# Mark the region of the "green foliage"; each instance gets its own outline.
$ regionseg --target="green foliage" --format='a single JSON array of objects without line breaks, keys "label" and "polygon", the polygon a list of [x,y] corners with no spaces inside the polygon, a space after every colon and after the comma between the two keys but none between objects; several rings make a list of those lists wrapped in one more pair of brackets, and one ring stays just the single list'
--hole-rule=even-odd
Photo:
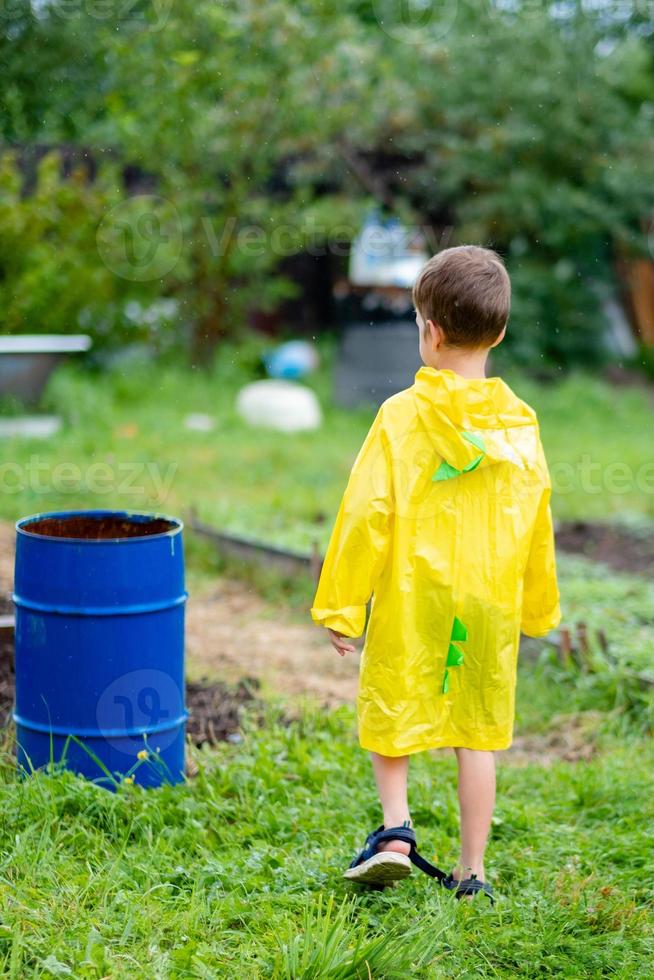
[{"label": "green foliage", "polygon": [[[610,57],[604,44],[615,28],[594,15],[589,4],[483,4],[460,0],[453,24],[447,7],[434,8],[420,44],[399,44],[389,39],[405,101],[404,113],[387,116],[386,129],[396,151],[404,150],[418,166],[407,165],[403,172],[404,186],[420,214],[430,213],[440,227],[453,225],[455,239],[493,245],[505,255],[514,280],[515,302],[507,344],[521,362],[533,362],[540,353],[549,364],[591,363],[607,356],[599,339],[604,325],[596,294],[596,283],[613,284],[612,256],[616,245],[634,254],[647,254],[647,242],[641,225],[654,206],[650,108],[647,99],[636,108],[633,90],[628,97],[617,67],[626,39],[615,39]],[[639,69],[651,89],[654,78],[652,54],[641,46]]]},{"label": "green foliage", "polygon": [[648,377],[654,379],[654,348],[649,348],[642,345],[634,360],[634,366],[642,368]]},{"label": "green foliage", "polygon": [[11,154],[0,157],[0,327],[4,333],[52,333],[89,332],[99,344],[147,336],[147,330],[140,333],[125,315],[124,302],[131,291],[125,280],[115,276],[100,257],[96,241],[98,225],[108,210],[120,203],[121,197],[109,173],[101,174],[92,184],[80,167],[65,180],[61,174],[61,159],[57,153],[49,153],[39,162],[34,188],[25,195],[20,169]]},{"label": "green foliage", "polygon": [[0,41],[7,111],[1,124],[5,141],[83,142],[97,158],[107,148],[138,169],[152,197],[115,217],[113,256],[124,247],[123,232],[157,257],[152,267],[130,267],[130,254],[109,263],[116,278],[148,283],[164,295],[178,297],[182,324],[191,326],[198,351],[239,330],[251,309],[271,309],[298,287],[282,274],[283,259],[317,240],[352,239],[370,195],[410,222],[428,227],[432,250],[457,240],[494,245],[506,256],[515,286],[514,313],[507,343],[517,361],[568,364],[602,360],[602,315],[596,287],[614,284],[613,254],[647,254],[642,226],[654,205],[650,94],[654,77],[650,8],[635,3],[625,12],[612,4],[459,1],[411,8],[385,0],[341,4],[203,0],[120,5],[38,4],[15,0],[0,14]]},{"label": "green foliage", "polygon": [[337,193],[316,204],[316,175],[304,173],[301,163],[329,145],[362,107],[343,97],[340,86],[357,64],[357,95],[365,97],[365,73],[359,63],[369,64],[372,53],[357,44],[357,24],[315,0],[298,8],[285,2],[220,4],[183,0],[168,9],[164,30],[154,32],[147,22],[130,31],[120,30],[107,50],[107,114],[97,133],[116,142],[130,159],[157,178],[157,191],[178,214],[183,242],[180,261],[169,273],[169,289],[183,297],[185,315],[194,325],[195,347],[213,347],[220,336],[237,331],[251,307],[268,311],[297,288],[277,271],[284,258],[297,252],[312,239],[318,215],[319,239],[326,239],[333,228],[359,214],[359,208]]},{"label": "green foliage", "polygon": [[[562,595],[563,625],[570,630],[573,643],[577,646],[576,624],[581,621],[587,626],[588,647],[586,654],[578,649],[566,665],[562,660],[557,631],[553,642],[539,641],[540,656],[532,671],[525,672],[523,693],[531,725],[546,729],[552,724],[552,715],[563,710],[568,715],[585,712],[595,712],[592,729],[596,735],[602,727],[647,734],[654,731],[654,661],[651,652],[654,635],[654,588],[648,580],[625,574],[611,574],[603,564],[559,554],[557,561]],[[519,722],[524,723],[524,708],[520,707]]]},{"label": "green foliage", "polygon": [[[44,0],[38,4],[27,0],[7,0],[0,9],[0,62],[3,67],[3,110],[0,114],[0,140],[7,145],[45,141],[49,143],[86,143],[85,132],[90,122],[101,114],[103,105],[104,33],[100,28],[107,16],[101,5]],[[100,20],[93,16],[97,10],[100,14]]]},{"label": "green foliage", "polygon": [[590,368],[596,366],[606,360],[607,350],[603,334],[605,323],[598,296],[592,290],[573,261],[562,258],[550,265],[532,254],[524,258],[512,256],[507,263],[512,282],[512,312],[503,356],[514,363],[529,366],[583,365]]}]

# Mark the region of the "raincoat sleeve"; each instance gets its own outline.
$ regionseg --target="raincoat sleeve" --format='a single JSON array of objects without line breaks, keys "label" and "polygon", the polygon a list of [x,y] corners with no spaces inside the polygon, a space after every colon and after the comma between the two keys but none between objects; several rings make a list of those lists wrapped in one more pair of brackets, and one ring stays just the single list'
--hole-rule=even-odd
[{"label": "raincoat sleeve", "polygon": [[355,459],[337,514],[323,564],[311,614],[314,622],[350,637],[359,636],[364,630],[367,604],[388,555],[393,511],[392,481],[388,440],[382,421],[382,405]]},{"label": "raincoat sleeve", "polygon": [[543,490],[536,517],[524,579],[521,631],[525,634],[532,637],[544,635],[557,626],[561,620],[560,599],[557,581],[553,526],[550,503],[551,489],[547,487]]}]

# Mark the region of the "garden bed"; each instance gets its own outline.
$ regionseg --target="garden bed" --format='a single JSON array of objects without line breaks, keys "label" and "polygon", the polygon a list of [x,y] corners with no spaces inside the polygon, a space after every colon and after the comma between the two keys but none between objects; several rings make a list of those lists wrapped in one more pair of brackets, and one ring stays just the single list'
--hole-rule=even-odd
[{"label": "garden bed", "polygon": [[577,554],[606,565],[615,570],[635,574],[650,574],[654,568],[654,533],[646,531],[638,532],[617,525],[583,521],[559,522],[556,531],[556,547],[566,553]]},{"label": "garden bed", "polygon": [[244,706],[255,709],[263,707],[257,696],[259,681],[255,678],[244,678],[235,685],[229,685],[222,682],[212,682],[207,679],[197,682],[188,681],[186,687],[186,704],[190,714],[186,727],[186,733],[197,747],[206,743],[213,744],[222,741],[236,742],[242,740],[239,731],[241,714]]}]

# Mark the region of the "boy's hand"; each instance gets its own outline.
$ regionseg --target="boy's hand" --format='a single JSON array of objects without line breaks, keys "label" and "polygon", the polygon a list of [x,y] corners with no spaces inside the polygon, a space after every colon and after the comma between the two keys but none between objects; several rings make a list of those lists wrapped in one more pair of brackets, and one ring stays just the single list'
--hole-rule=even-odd
[{"label": "boy's hand", "polygon": [[348,652],[355,652],[356,648],[351,642],[350,638],[346,637],[342,634],[328,627],[328,630],[331,642],[337,652],[340,656],[344,656]]}]

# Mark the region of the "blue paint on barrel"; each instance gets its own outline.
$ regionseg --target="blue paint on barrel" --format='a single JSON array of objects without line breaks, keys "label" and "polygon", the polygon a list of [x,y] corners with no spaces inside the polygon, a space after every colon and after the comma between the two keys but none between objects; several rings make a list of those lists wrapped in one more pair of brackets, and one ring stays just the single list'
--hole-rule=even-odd
[{"label": "blue paint on barrel", "polygon": [[[122,776],[132,773],[137,784],[150,787],[182,781],[184,772],[185,728],[184,624],[185,592],[182,522],[174,518],[112,511],[78,511],[35,515],[18,521],[15,574],[16,635],[15,650],[16,694],[14,718],[17,726],[18,764],[23,773],[55,761],[111,790]],[[58,537],[29,530],[49,519],[72,519],[99,521],[110,519],[139,523],[142,533],[153,520],[168,522],[160,533],[110,538]],[[137,759],[145,750],[149,757],[144,761]]]}]

